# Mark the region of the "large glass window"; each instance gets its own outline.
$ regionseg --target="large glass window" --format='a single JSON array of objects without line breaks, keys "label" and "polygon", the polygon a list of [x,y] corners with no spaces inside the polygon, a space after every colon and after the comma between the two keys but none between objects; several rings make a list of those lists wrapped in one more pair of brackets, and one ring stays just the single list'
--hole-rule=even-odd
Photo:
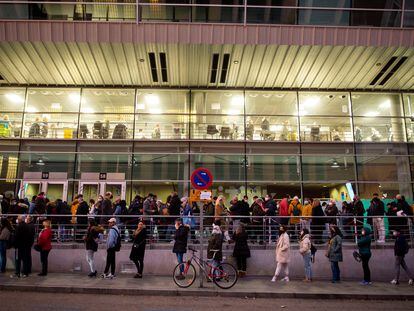
[{"label": "large glass window", "polygon": [[349,93],[343,92],[338,93],[334,92],[319,93],[315,92],[299,92],[299,114],[302,116],[350,116],[350,110]]},{"label": "large glass window", "polygon": [[80,117],[78,137],[84,139],[132,139],[133,135],[134,118],[134,114],[98,113],[81,113]]},{"label": "large glass window", "polygon": [[304,117],[300,117],[300,127],[301,131],[300,136],[301,141],[308,141],[312,142],[325,141],[337,142],[346,141],[352,141],[353,139],[351,124],[351,119],[348,117]]},{"label": "large glass window", "polygon": [[335,154],[331,155],[324,154],[320,155],[311,155],[302,157],[302,173],[304,181],[338,181],[342,180],[347,181],[351,181],[356,180],[355,175],[354,159],[353,155],[345,155]]},{"label": "large glass window", "polygon": [[26,138],[49,139],[75,139],[76,137],[78,121],[78,114],[64,113],[26,113],[25,115],[22,136]]},{"label": "large glass window", "polygon": [[395,118],[373,117],[354,117],[354,136],[356,142],[404,142],[406,139],[404,122],[404,118]]},{"label": "large glass window", "polygon": [[267,116],[276,115],[297,116],[297,92],[280,92],[250,91],[246,91],[246,115],[265,115]]},{"label": "large glass window", "polygon": [[217,139],[236,140],[240,140],[244,139],[244,115],[201,115],[197,115],[192,115],[190,121],[191,119],[191,129],[190,131],[191,135],[190,139]]},{"label": "large glass window", "polygon": [[169,114],[165,115],[156,113],[158,114],[135,114],[135,139],[143,140],[144,139],[151,139],[155,140],[166,139],[172,140],[179,139],[188,139],[188,125],[189,119],[188,115],[171,115]]},{"label": "large glass window", "polygon": [[39,112],[52,113],[73,112],[77,113],[79,111],[80,97],[80,89],[71,89],[63,88],[65,89],[53,88],[28,88],[27,93],[27,101],[25,109],[26,113],[34,113]]},{"label": "large glass window", "polygon": [[189,91],[173,90],[156,90],[152,89],[146,90],[139,89],[137,92],[136,103],[136,113],[146,113],[159,115],[160,114],[187,114],[189,111]]},{"label": "large glass window", "polygon": [[5,112],[22,112],[24,107],[25,97],[25,89],[23,88],[0,88],[0,112],[4,113]]},{"label": "large glass window", "polygon": [[382,93],[378,94],[372,93],[352,93],[352,101],[353,115],[360,117],[403,117],[403,112],[400,94],[396,94]]}]

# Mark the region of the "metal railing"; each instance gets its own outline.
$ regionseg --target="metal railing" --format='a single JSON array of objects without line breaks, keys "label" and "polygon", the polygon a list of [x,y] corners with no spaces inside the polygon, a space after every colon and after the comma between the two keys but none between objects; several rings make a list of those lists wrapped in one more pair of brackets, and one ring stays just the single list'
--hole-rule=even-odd
[{"label": "metal railing", "polygon": [[[359,217],[351,215],[332,216],[316,217],[288,216],[221,216],[220,218],[224,240],[231,242],[233,234],[242,223],[248,235],[249,245],[274,247],[279,235],[279,226],[284,225],[288,230],[292,244],[298,243],[301,229],[305,228],[309,229],[313,244],[323,244],[329,241],[330,234],[329,229],[332,224],[339,227],[342,233],[343,241],[355,245],[364,225],[369,224],[372,230],[373,247],[380,247],[393,241],[392,231],[398,228],[403,235],[414,245],[414,237],[413,216],[369,216]],[[52,220],[53,242],[60,243],[83,243],[86,233],[89,220],[93,219],[104,228],[104,232],[100,237],[100,242],[105,243],[109,227],[108,229],[107,223],[108,219],[114,217],[118,219],[118,227],[121,233],[123,243],[129,243],[133,241],[133,233],[139,221],[144,221],[147,229],[147,244],[151,245],[173,243],[175,231],[175,219],[179,218],[190,227],[188,240],[190,244],[205,244],[210,236],[212,229],[212,223],[219,218],[212,216],[203,216],[199,215],[187,216],[151,215],[105,215],[101,216],[89,215],[82,216],[64,215],[31,215],[37,236],[41,229],[43,220]],[[18,214],[0,214],[0,218],[7,217],[14,225]]]},{"label": "metal railing", "polygon": [[414,27],[414,10],[403,2],[401,7],[379,8],[374,6],[365,8],[350,7],[302,6],[298,5],[288,6],[256,5],[246,0],[239,4],[195,3],[164,3],[139,0],[133,0],[121,2],[107,1],[86,2],[64,1],[12,1],[0,1],[0,19],[27,20],[101,21],[133,22],[137,23],[160,22],[207,23],[250,24],[272,24],[305,25],[343,26],[370,27],[392,27],[396,28],[409,27]]}]

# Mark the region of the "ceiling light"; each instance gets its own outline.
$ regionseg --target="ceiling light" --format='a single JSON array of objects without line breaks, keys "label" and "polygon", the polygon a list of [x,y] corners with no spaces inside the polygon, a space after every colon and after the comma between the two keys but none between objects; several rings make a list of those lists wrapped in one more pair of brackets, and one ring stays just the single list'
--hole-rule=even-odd
[{"label": "ceiling light", "polygon": [[7,99],[15,103],[23,103],[24,101],[25,100],[21,97],[15,94],[11,93],[8,93],[5,95]]},{"label": "ceiling light", "polygon": [[211,105],[211,109],[214,110],[220,110],[221,108],[221,107],[220,103],[212,103]]},{"label": "ceiling light", "polygon": [[232,110],[228,110],[227,114],[230,115],[238,115],[240,113],[239,110],[231,109]]},{"label": "ceiling light", "polygon": [[274,95],[276,96],[274,97],[280,98],[282,98],[286,95],[285,94],[279,93]]},{"label": "ceiling light", "polygon": [[51,105],[51,109],[61,109],[61,104],[59,103],[52,103]]},{"label": "ceiling light", "polygon": [[391,101],[389,100],[387,100],[385,101],[378,106],[382,109],[387,109],[391,108]]},{"label": "ceiling light", "polygon": [[375,117],[379,115],[380,114],[376,111],[370,111],[368,112],[363,116],[368,117]]},{"label": "ceiling light", "polygon": [[102,94],[102,92],[100,91],[95,91],[93,92],[95,96],[101,96]]},{"label": "ceiling light", "polygon": [[249,93],[249,97],[250,97],[254,98],[258,96],[258,94],[256,93]]},{"label": "ceiling light", "polygon": [[244,97],[239,95],[234,97],[233,97],[231,101],[232,105],[237,106],[243,106],[244,104]]},{"label": "ceiling light", "polygon": [[239,64],[239,61],[238,60],[234,60],[233,63],[235,64]]},{"label": "ceiling light", "polygon": [[336,160],[335,159],[332,163],[331,168],[339,168],[340,166]]},{"label": "ceiling light", "polygon": [[145,97],[146,102],[150,105],[159,105],[159,97],[157,95],[151,94],[147,94]]},{"label": "ceiling light", "polygon": [[80,100],[80,94],[78,93],[71,93],[70,92],[69,97],[72,101],[73,103],[78,104],[79,104]]},{"label": "ceiling light", "polygon": [[151,108],[150,110],[149,108],[149,113],[154,114],[161,114],[161,109],[157,108]]},{"label": "ceiling light", "polygon": [[44,166],[46,164],[44,162],[40,157],[36,163],[36,165],[40,166]]},{"label": "ceiling light", "polygon": [[62,91],[56,91],[53,93],[57,96],[59,96],[63,95],[64,92]]},{"label": "ceiling light", "polygon": [[30,106],[26,108],[26,112],[33,113],[35,113],[39,111],[34,107]]},{"label": "ceiling light", "polygon": [[271,96],[271,94],[263,94],[262,96],[265,98],[270,98]]},{"label": "ceiling light", "polygon": [[94,109],[93,109],[89,107],[83,107],[81,110],[82,113],[93,113],[95,112]]},{"label": "ceiling light", "polygon": [[141,59],[140,57],[139,62],[144,62],[145,61],[142,57]]},{"label": "ceiling light", "polygon": [[315,97],[311,97],[307,99],[304,101],[304,105],[307,105],[312,106],[318,104],[320,100],[319,97],[313,96]]},{"label": "ceiling light", "polygon": [[139,104],[137,104],[137,110],[145,110],[145,104],[143,103]]},{"label": "ceiling light", "polygon": [[307,111],[302,108],[299,110],[299,116],[306,116],[307,115]]},{"label": "ceiling light", "polygon": [[348,96],[344,95],[341,95],[340,98],[342,99],[344,99]]}]

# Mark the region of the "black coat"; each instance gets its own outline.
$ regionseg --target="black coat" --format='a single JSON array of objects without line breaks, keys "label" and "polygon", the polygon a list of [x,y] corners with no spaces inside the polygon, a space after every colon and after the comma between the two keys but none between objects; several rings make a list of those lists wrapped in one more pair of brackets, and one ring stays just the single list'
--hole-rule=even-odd
[{"label": "black coat", "polygon": [[139,258],[143,258],[145,254],[146,241],[147,235],[146,228],[144,228],[134,237],[133,244],[131,250],[130,256],[128,257],[132,260],[135,260]]},{"label": "black coat", "polygon": [[33,228],[24,222],[17,224],[15,231],[15,248],[30,248],[32,247],[35,236],[35,232],[31,229]]},{"label": "black coat", "polygon": [[[223,241],[222,234],[219,234],[215,233],[217,234],[212,234],[208,241],[207,256],[208,259],[214,259],[218,261],[222,261],[222,243]],[[213,251],[215,250],[219,250],[217,252]]]},{"label": "black coat", "polygon": [[233,236],[233,240],[235,241],[235,244],[233,252],[233,257],[246,257],[246,258],[250,257],[250,250],[248,244],[248,236],[246,232],[245,231],[238,234],[236,232]]},{"label": "black coat", "polygon": [[176,228],[175,236],[175,238],[174,236],[175,241],[173,249],[173,253],[186,253],[187,249],[187,243],[188,237],[189,227],[182,225],[177,229]]},{"label": "black coat", "polygon": [[85,241],[86,250],[93,250],[95,253],[98,249],[98,243],[94,240],[97,239],[99,237],[99,233],[96,226],[94,226],[88,228]]},{"label": "black coat", "polygon": [[[88,215],[89,211],[89,207],[87,203],[84,201],[82,201],[79,205],[77,209],[76,215],[80,216],[84,216]],[[88,222],[88,218],[86,217],[77,217],[77,223],[80,224],[87,224]]]}]

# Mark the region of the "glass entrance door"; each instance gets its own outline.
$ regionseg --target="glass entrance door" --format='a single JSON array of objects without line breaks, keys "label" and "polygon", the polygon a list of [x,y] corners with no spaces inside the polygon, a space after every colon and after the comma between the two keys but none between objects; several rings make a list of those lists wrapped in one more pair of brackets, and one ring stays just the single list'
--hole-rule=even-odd
[{"label": "glass entrance door", "polygon": [[33,196],[38,195],[41,191],[41,182],[35,181],[33,182],[24,182],[23,185],[23,197],[25,197],[29,199],[29,202]]},{"label": "glass entrance door", "polygon": [[109,192],[111,192],[114,198],[119,197],[122,199],[125,199],[126,193],[125,195],[126,189],[126,183],[124,182],[108,182],[104,184],[105,186],[104,193]]},{"label": "glass entrance door", "polygon": [[100,193],[99,188],[99,183],[86,183],[80,182],[79,193],[83,195],[83,197],[84,201],[89,202],[90,199],[94,199],[96,201]]},{"label": "glass entrance door", "polygon": [[54,200],[60,199],[63,201],[67,201],[67,182],[47,182],[45,191],[46,191],[48,199],[51,201],[56,201]]}]

